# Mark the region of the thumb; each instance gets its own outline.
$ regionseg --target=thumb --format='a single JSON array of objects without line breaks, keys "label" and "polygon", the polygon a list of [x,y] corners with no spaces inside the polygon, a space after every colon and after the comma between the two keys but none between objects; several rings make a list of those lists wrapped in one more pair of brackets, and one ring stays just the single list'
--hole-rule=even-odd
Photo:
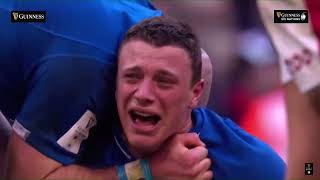
[{"label": "thumb", "polygon": [[179,138],[178,136],[179,142],[183,143],[181,144],[183,145],[189,149],[193,148],[197,146],[205,146],[205,145],[200,139],[198,134],[194,133],[185,133],[183,134],[179,134]]},{"label": "thumb", "polygon": [[193,159],[193,162],[199,162],[207,157],[208,153],[208,150],[204,147],[198,146],[196,147],[191,149],[187,151],[188,156],[190,159],[191,162]]}]

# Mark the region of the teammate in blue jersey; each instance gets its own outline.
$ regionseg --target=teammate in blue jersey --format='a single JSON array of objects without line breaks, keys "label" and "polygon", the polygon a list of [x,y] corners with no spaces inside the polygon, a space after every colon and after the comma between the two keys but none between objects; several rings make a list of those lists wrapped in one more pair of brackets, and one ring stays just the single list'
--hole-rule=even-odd
[{"label": "teammate in blue jersey", "polygon": [[[177,133],[192,132],[198,134],[201,140],[205,143],[208,150],[208,159],[199,163],[195,168],[211,165],[209,160],[213,161],[211,168],[203,172],[200,177],[211,177],[213,171],[215,180],[235,179],[240,180],[280,180],[285,178],[286,166],[280,157],[266,144],[247,133],[231,121],[220,116],[209,110],[201,108],[195,108],[203,89],[203,79],[201,79],[201,62],[199,42],[189,26],[176,20],[161,16],[146,20],[131,28],[126,35],[119,51],[116,93],[117,104],[121,126],[114,131],[114,147],[110,146],[103,151],[110,152],[91,164],[97,164],[102,159],[109,165],[125,163],[135,159],[146,157],[158,151],[162,144],[165,144],[167,139]],[[126,176],[121,169],[131,169],[126,165],[118,167],[118,174]],[[137,163],[142,162],[137,159]]]},{"label": "teammate in blue jersey", "polygon": [[[74,0],[60,1],[21,1],[1,0],[0,5],[0,109],[6,118],[15,120],[13,124],[13,132],[9,142],[8,151],[8,160],[5,179],[44,179],[48,178],[61,179],[117,179],[115,168],[91,169],[78,164],[89,164],[86,160],[100,155],[94,150],[101,144],[107,146],[106,137],[113,137],[111,133],[113,114],[115,114],[114,91],[115,67],[117,55],[117,50],[125,32],[134,24],[146,18],[161,15],[161,11],[156,10],[147,0],[112,0],[78,1]],[[46,11],[46,18],[44,23],[16,23],[10,22],[13,11]],[[162,175],[171,176],[164,171],[169,168],[150,160],[153,174],[156,178],[158,173]],[[202,142],[195,137],[191,137],[192,142],[185,143],[197,146]],[[183,161],[185,155],[179,156],[176,150],[175,156],[180,157],[179,161]],[[199,160],[204,159],[200,153],[196,153]],[[177,162],[168,155],[170,162]],[[181,139],[183,146],[185,141]]]}]

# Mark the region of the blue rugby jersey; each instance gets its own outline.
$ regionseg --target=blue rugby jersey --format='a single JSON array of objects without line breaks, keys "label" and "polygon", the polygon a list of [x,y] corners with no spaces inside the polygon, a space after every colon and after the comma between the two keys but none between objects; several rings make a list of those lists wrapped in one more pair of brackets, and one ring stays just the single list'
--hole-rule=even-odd
[{"label": "blue rugby jersey", "polygon": [[[224,118],[212,111],[204,108],[198,108],[192,111],[194,126],[190,132],[194,132],[199,134],[201,140],[205,143],[208,150],[208,156],[212,161],[211,169],[213,172],[215,180],[285,180],[286,165],[277,153],[271,149],[271,147],[260,140],[247,133],[232,121],[232,120]],[[130,153],[126,144],[122,137],[122,132],[117,128],[114,132],[114,137],[112,138],[104,139],[111,145],[98,147],[101,156],[97,156],[89,161],[87,161],[88,165],[95,167],[102,167],[123,164],[135,160],[135,158]]]},{"label": "blue rugby jersey", "polygon": [[[64,164],[77,162],[82,153],[89,150],[91,144],[101,131],[107,133],[111,128],[110,122],[115,112],[114,84],[115,76],[115,67],[118,47],[126,31],[133,25],[146,18],[161,15],[161,11],[156,10],[147,0],[96,0],[92,1],[82,0],[67,0],[61,1],[49,0],[45,1],[39,0],[26,1],[16,0],[1,0],[0,5],[0,109],[7,118],[15,119],[14,130],[32,146],[45,155]],[[46,19],[44,23],[11,23],[11,11],[46,11]],[[89,139],[89,130],[94,127],[90,132]]]}]

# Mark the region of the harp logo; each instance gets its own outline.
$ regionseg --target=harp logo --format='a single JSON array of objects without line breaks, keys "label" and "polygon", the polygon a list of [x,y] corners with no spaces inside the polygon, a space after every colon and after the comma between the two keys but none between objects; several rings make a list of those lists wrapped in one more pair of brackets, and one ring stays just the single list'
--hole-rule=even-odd
[{"label": "harp logo", "polygon": [[281,12],[277,12],[277,17],[280,18],[281,18],[282,14]]},{"label": "harp logo", "polygon": [[19,13],[15,12],[12,12],[13,17],[15,21],[19,18],[18,17]]}]

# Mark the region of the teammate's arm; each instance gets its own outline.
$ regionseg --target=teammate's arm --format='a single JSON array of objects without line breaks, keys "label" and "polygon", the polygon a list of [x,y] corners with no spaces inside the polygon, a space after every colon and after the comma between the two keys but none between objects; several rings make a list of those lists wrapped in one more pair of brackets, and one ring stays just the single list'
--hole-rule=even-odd
[{"label": "teammate's arm", "polygon": [[[97,179],[117,180],[118,178],[115,167],[111,167],[102,169],[92,169],[78,165],[74,165],[64,166],[60,163],[45,156],[29,145],[14,132],[13,133],[9,141],[9,143],[5,179],[87,179]],[[208,171],[211,164],[207,157],[207,151],[204,146],[204,145],[196,134],[190,133],[192,134],[180,134],[173,137],[169,141],[163,148],[166,149],[165,153],[160,151],[149,158],[150,167],[154,179],[163,179],[163,177],[172,177],[176,179],[186,180],[187,179],[193,179],[196,177],[200,177],[199,179],[212,179],[212,172]],[[198,147],[189,150],[185,147],[189,147],[194,146]],[[192,163],[187,163],[190,161],[190,157],[192,157]]]},{"label": "teammate's arm", "polygon": [[104,179],[117,180],[116,172],[114,168],[110,168],[95,170],[90,169],[76,165],[64,166],[60,163],[56,161],[45,156],[29,145],[23,140],[14,132],[13,133],[9,141],[7,158],[5,179]]}]

